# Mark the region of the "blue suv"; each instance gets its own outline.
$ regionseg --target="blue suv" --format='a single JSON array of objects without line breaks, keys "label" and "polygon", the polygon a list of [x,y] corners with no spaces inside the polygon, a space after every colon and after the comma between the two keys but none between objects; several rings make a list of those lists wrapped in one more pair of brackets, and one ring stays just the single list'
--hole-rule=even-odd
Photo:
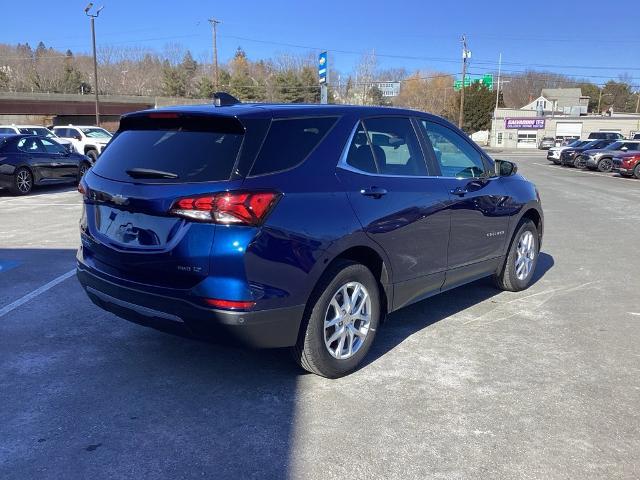
[{"label": "blue suv", "polygon": [[84,197],[77,275],[92,302],[122,318],[170,332],[203,338],[238,340],[254,347],[290,347],[302,368],[333,379],[354,370],[368,352],[382,320],[389,312],[485,276],[493,276],[499,288],[514,291],[526,288],[533,278],[543,233],[543,215],[536,187],[517,173],[513,162],[493,160],[457,128],[438,116],[410,110],[358,106],[237,104],[230,106],[185,106],[133,113],[122,117],[120,127],[94,167],[84,177],[79,187]]}]

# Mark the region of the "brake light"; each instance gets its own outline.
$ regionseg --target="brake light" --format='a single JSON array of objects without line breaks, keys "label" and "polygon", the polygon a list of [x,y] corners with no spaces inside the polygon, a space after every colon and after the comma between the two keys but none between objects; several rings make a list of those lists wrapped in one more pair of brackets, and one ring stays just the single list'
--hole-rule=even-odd
[{"label": "brake light", "polygon": [[204,300],[207,305],[217,308],[227,309],[234,310],[247,310],[252,308],[256,303],[252,301],[238,301],[218,299],[214,299],[206,298]]},{"label": "brake light", "polygon": [[148,114],[148,118],[157,119],[174,119],[179,117],[178,113],[170,112],[153,112]]},{"label": "brake light", "polygon": [[170,214],[195,220],[223,224],[230,224],[256,226],[263,222],[281,195],[275,192],[222,192],[216,194],[182,198],[175,201],[171,209]]}]

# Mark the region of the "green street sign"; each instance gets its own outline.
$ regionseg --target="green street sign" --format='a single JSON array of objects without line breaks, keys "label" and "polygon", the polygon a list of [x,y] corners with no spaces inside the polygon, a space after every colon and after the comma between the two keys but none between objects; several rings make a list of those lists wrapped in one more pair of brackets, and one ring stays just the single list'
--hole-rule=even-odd
[{"label": "green street sign", "polygon": [[[477,77],[473,78],[469,75],[465,75],[464,84],[465,88],[471,86],[472,83],[480,83],[488,88],[488,89],[493,90],[493,75],[489,74],[486,74],[481,77]],[[461,90],[462,86],[462,80],[455,80],[453,87],[455,91]]]}]

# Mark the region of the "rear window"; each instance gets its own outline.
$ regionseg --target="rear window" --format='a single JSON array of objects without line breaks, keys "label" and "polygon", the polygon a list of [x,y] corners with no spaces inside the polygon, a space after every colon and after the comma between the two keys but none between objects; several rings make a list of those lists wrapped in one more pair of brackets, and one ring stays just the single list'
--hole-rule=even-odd
[{"label": "rear window", "polygon": [[[93,168],[94,173],[103,177],[120,181],[143,183],[172,183],[222,181],[230,178],[242,141],[243,135],[236,133],[220,133],[209,131],[153,130],[134,130],[121,131],[108,145]],[[172,174],[176,178],[166,178],[149,176],[142,178],[137,175],[135,179],[126,172],[133,170],[150,170]]]},{"label": "rear window", "polygon": [[292,168],[302,163],[320,142],[336,122],[337,117],[313,117],[309,118],[285,119],[272,120],[267,136],[250,172],[250,176],[255,176],[278,172]]}]

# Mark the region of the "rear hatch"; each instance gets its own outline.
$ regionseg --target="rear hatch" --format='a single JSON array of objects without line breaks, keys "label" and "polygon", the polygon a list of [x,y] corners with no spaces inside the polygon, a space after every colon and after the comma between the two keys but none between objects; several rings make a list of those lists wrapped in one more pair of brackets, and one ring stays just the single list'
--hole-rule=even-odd
[{"label": "rear hatch", "polygon": [[246,130],[237,118],[166,112],[143,113],[123,117],[120,129],[83,182],[82,187],[85,191],[85,210],[81,224],[83,235],[83,259],[89,265],[110,275],[130,281],[170,288],[189,289],[209,274],[209,256],[214,240],[216,225],[176,216],[169,212],[179,199],[239,188],[243,178],[236,169]]}]

